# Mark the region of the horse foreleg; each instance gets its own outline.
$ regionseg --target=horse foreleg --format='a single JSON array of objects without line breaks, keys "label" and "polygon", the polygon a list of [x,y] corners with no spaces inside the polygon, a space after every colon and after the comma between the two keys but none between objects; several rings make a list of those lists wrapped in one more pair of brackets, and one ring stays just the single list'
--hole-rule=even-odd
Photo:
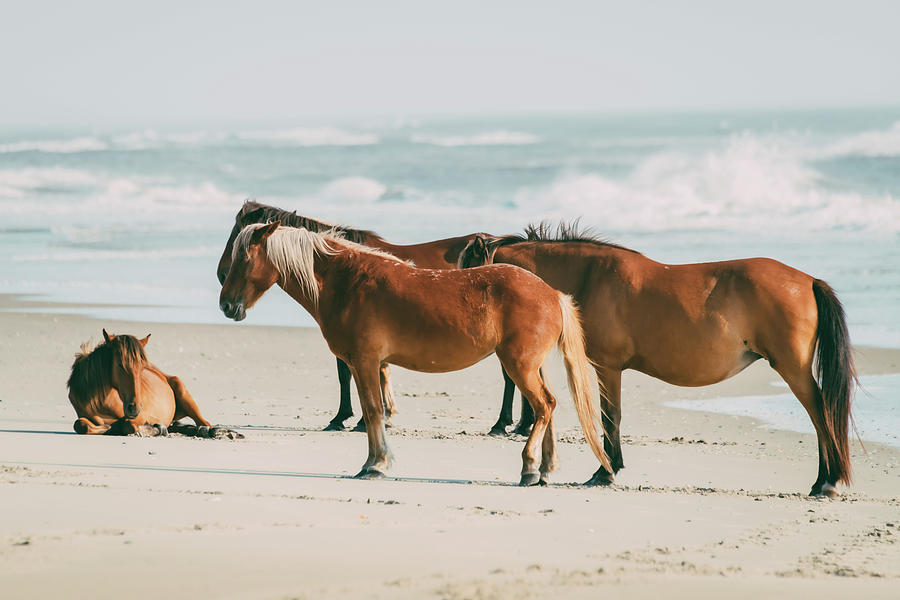
[{"label": "horse foreleg", "polygon": [[105,434],[110,431],[112,425],[105,423],[97,424],[86,418],[82,417],[74,422],[73,427],[74,431],[79,434],[96,435],[100,435]]},{"label": "horse foreleg", "polygon": [[[512,414],[512,406],[515,390],[515,384],[509,376],[504,368],[501,367],[504,383],[504,391],[502,405],[498,419],[489,432],[490,435],[506,436],[506,427],[513,423]],[[523,403],[525,402],[523,397]]]},{"label": "horse foreleg", "polygon": [[182,382],[177,376],[168,376],[167,381],[172,389],[175,399],[175,415],[174,420],[178,420],[181,415],[190,417],[198,427],[210,427],[211,425],[200,413],[199,408],[195,401]]},{"label": "horse foreleg", "polygon": [[387,444],[385,432],[383,400],[381,391],[380,370],[380,364],[368,364],[364,362],[360,365],[352,364],[351,369],[356,382],[366,429],[368,444],[368,457],[361,470],[355,477],[362,478],[382,478],[391,465],[393,458]]},{"label": "horse foreleg", "polygon": [[337,365],[338,377],[340,388],[340,402],[338,412],[324,429],[324,431],[343,431],[345,428],[343,424],[345,420],[353,415],[351,403],[351,395],[350,388],[351,372],[346,363],[342,359],[337,358]]},{"label": "horse foreleg", "polygon": [[597,367],[596,371],[599,383],[604,393],[600,394],[600,405],[603,413],[602,417],[604,432],[604,449],[610,459],[613,473],[609,473],[602,465],[585,485],[608,485],[613,483],[615,473],[624,467],[620,438],[621,406],[621,371],[601,367]]}]

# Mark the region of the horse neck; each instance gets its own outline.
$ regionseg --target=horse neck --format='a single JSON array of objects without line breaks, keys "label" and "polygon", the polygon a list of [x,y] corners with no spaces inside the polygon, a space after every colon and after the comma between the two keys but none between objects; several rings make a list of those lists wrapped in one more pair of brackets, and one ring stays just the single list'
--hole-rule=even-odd
[{"label": "horse neck", "polygon": [[[320,324],[319,301],[311,296],[307,290],[293,274],[279,276],[277,284],[298,303],[305,308],[314,319]],[[345,253],[341,252],[334,255],[323,255],[317,252],[314,255],[314,284],[318,289],[320,297],[334,275],[342,270],[340,256]]]}]

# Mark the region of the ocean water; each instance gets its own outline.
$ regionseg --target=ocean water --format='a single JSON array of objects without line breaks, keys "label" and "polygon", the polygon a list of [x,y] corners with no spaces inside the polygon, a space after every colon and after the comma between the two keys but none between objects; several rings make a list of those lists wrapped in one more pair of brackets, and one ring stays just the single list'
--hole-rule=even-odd
[{"label": "ocean water", "polygon": [[[79,304],[66,310],[108,318],[227,323],[217,308],[216,264],[241,201],[249,197],[323,219],[375,230],[391,241],[408,243],[479,231],[511,233],[536,220],[578,219],[605,236],[663,262],[687,262],[768,255],[831,282],[846,305],[854,343],[900,347],[900,110],[874,110],[396,119],[375,119],[337,122],[116,129],[0,129],[0,292]],[[311,318],[277,289],[252,310],[245,324],[313,325]]]},{"label": "ocean water", "polygon": [[[862,440],[878,442],[900,448],[900,404],[897,400],[900,387],[900,374],[885,375],[865,376],[860,378],[861,388],[857,391],[852,407],[858,434]],[[753,417],[762,420],[770,427],[813,434],[815,430],[804,408],[783,382],[779,382],[787,390],[783,394],[696,400],[683,400],[668,402],[669,406],[686,409]]]}]

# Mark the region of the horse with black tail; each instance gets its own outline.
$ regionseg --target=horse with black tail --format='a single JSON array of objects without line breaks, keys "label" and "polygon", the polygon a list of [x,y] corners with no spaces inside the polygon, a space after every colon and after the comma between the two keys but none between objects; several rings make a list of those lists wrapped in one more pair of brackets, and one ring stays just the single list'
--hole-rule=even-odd
[{"label": "horse with black tail", "polygon": [[516,265],[533,272],[556,289],[572,295],[582,312],[588,357],[595,363],[598,380],[607,392],[601,397],[606,435],[604,444],[614,470],[601,466],[588,483],[610,484],[616,471],[624,467],[620,442],[621,372],[632,368],[677,386],[706,386],[733,376],[758,359],[765,359],[788,385],[807,412],[816,430],[819,451],[818,474],[809,494],[835,496],[837,483],[849,483],[851,478],[849,432],[852,397],[856,378],[845,314],[836,294],[827,283],[772,259],[754,258],[708,263],[673,265],[656,262],[633,250],[604,241],[566,224],[554,231],[545,225],[529,227],[524,235],[475,238],[460,255],[460,268],[501,263]]}]

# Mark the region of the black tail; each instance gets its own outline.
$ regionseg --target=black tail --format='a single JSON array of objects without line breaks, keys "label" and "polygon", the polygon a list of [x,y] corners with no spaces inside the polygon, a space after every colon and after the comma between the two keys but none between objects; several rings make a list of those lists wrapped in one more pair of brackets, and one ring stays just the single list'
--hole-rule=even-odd
[{"label": "black tail", "polygon": [[829,480],[849,483],[851,476],[849,449],[849,428],[851,420],[851,400],[857,380],[843,307],[832,289],[826,282],[816,279],[813,283],[813,290],[818,312],[818,353],[815,370],[822,393],[824,418],[832,443],[825,453],[826,464],[829,471]]}]

